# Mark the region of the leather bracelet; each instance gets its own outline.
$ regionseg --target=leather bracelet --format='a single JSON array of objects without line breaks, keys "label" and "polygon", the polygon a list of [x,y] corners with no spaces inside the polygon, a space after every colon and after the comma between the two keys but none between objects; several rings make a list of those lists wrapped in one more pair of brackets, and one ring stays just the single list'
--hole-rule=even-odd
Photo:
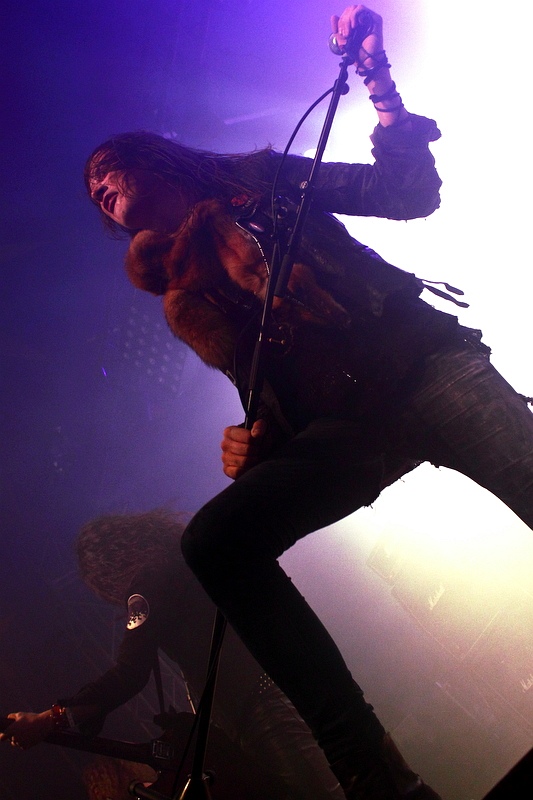
[{"label": "leather bracelet", "polygon": [[382,69],[392,67],[386,60],[378,63],[376,66],[366,69],[357,67],[356,74],[364,78],[364,83],[367,87],[370,82],[374,79],[377,73]]},{"label": "leather bracelet", "polygon": [[376,111],[382,113],[391,113],[399,110],[404,107],[404,106],[403,102],[393,107],[386,109],[382,109],[375,107]]},{"label": "leather bracelet", "polygon": [[365,77],[363,82],[366,87],[374,80],[376,75],[381,69],[385,68],[389,68],[392,66],[388,63],[384,63],[379,65],[371,70],[369,70],[365,73],[366,77]]},{"label": "leather bracelet", "polygon": [[391,85],[387,91],[380,95],[376,94],[369,94],[369,100],[373,103],[379,102],[386,99],[389,99],[395,96],[400,96],[396,89],[396,85],[394,80]]}]

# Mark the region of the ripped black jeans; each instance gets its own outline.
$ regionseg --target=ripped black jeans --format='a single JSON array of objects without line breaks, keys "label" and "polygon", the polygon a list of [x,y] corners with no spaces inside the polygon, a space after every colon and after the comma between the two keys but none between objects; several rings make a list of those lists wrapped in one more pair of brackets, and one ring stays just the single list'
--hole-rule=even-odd
[{"label": "ripped black jeans", "polygon": [[188,525],[182,540],[184,556],[206,590],[260,664],[293,703],[310,728],[331,763],[374,746],[384,733],[381,725],[349,671],[332,638],[278,563],[278,557],[304,535],[326,526],[375,501],[384,485],[412,466],[423,461],[457,469],[496,495],[533,528],[533,415],[525,403],[490,364],[487,358],[469,346],[451,348],[427,358],[407,401],[385,420],[358,422],[319,418],[267,459],[249,471],[204,506]]}]

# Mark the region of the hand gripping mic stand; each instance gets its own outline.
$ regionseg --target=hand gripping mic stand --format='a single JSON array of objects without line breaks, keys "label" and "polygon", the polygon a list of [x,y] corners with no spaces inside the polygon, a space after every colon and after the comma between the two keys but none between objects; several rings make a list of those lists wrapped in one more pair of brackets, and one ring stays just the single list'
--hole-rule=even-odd
[{"label": "hand gripping mic stand", "polygon": [[[311,205],[313,191],[320,165],[340,98],[350,90],[347,84],[348,68],[357,59],[346,52],[342,55],[339,75],[333,87],[326,94],[332,95],[308,179],[300,185],[301,195],[293,228],[286,231],[288,235],[285,254],[281,252],[279,239],[274,244],[259,333],[252,360],[246,411],[245,428],[251,430],[256,418],[263,382],[264,353],[267,345],[270,318],[274,297],[283,297],[299,247],[305,222]],[[227,621],[221,611],[217,609],[213,628],[206,683],[198,711],[197,737],[191,775],[181,794],[171,800],[211,800],[209,785],[210,777],[203,771],[220,655]],[[130,788],[130,794],[149,800],[168,800],[164,796],[137,783]],[[338,55],[342,53],[333,36],[329,43],[332,51]],[[359,47],[354,42],[350,48],[350,53],[359,52]],[[368,32],[364,30],[358,38],[356,29],[355,37],[361,42]],[[281,229],[284,220],[280,216],[276,222]]]}]

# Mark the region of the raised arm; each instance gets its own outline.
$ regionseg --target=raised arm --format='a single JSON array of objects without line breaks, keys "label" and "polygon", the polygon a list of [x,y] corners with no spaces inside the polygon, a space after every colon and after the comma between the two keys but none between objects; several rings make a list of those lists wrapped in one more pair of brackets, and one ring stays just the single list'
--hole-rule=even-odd
[{"label": "raised arm", "polygon": [[368,34],[363,40],[356,57],[354,64],[357,74],[362,77],[366,86],[377,113],[379,121],[383,127],[409,124],[409,114],[404,106],[400,95],[392,79],[383,40],[383,21],[380,15],[362,5],[353,5],[346,8],[341,15],[332,17],[332,28],[336,43],[341,51],[348,47],[356,32],[365,23]]}]

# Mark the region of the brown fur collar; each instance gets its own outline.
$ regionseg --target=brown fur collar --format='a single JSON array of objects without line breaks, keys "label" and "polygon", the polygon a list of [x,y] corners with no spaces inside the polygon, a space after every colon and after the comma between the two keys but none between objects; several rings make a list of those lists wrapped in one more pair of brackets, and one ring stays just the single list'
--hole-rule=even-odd
[{"label": "brown fur collar", "polygon": [[[235,294],[236,290],[263,300],[267,286],[268,268],[254,239],[239,228],[218,201],[203,201],[194,207],[189,216],[176,232],[170,235],[143,230],[133,238],[126,257],[126,270],[131,281],[139,288],[164,296],[165,315],[173,332],[190,346],[208,364],[223,370],[232,369],[233,352],[237,334],[235,324],[216,302],[221,293]],[[330,294],[319,286],[311,269],[303,263],[296,263],[292,270],[288,288],[288,299],[275,298],[274,308],[277,320],[296,324],[304,321],[340,327],[349,326],[349,317],[345,309],[336,302]]]}]

